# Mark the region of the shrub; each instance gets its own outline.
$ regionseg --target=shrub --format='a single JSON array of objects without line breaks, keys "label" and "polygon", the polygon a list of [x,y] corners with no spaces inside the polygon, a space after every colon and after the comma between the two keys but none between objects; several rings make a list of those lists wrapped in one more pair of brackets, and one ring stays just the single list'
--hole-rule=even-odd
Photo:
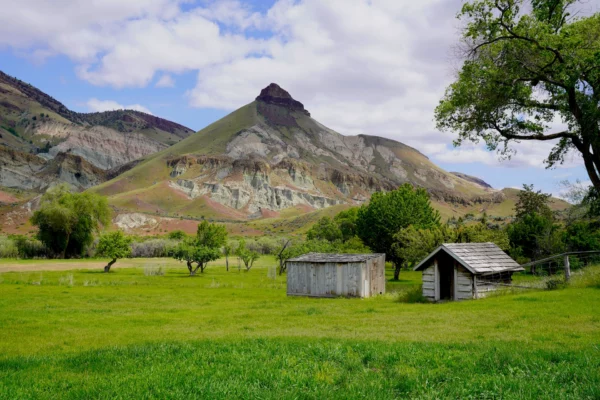
[{"label": "shrub", "polygon": [[0,236],[0,258],[18,258],[19,254],[17,245],[13,240],[5,236]]},{"label": "shrub", "polygon": [[177,245],[179,241],[170,239],[152,239],[142,242],[135,242],[131,244],[132,250],[132,257],[137,258],[146,258],[169,257],[172,255],[172,251]]}]

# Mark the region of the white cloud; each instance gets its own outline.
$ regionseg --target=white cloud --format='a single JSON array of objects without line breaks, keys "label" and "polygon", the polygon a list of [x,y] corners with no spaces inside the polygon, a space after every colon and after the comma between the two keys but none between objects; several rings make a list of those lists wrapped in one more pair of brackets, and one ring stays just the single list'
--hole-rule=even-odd
[{"label": "white cloud", "polygon": [[[410,1],[386,0],[279,0],[265,13],[257,13],[246,3],[234,0],[209,0],[194,4],[183,0],[107,0],[82,3],[76,0],[23,0],[10,3],[11,13],[0,15],[0,43],[20,49],[40,58],[62,53],[76,62],[78,76],[96,85],[108,85],[116,88],[148,86],[159,73],[156,87],[171,86],[172,74],[196,70],[198,83],[186,93],[192,106],[232,110],[253,100],[262,88],[273,82],[279,83],[307,108],[317,120],[344,134],[362,133],[389,137],[415,147],[436,160],[457,163],[475,162],[510,167],[544,167],[543,162],[552,147],[551,143],[525,142],[515,145],[518,153],[509,161],[499,164],[497,156],[478,144],[455,149],[448,146],[456,135],[437,131],[433,119],[433,111],[452,79],[452,50],[458,39],[458,22],[454,17],[462,5],[462,0],[432,0]],[[581,161],[575,156],[566,161],[570,164],[581,165]],[[592,0],[588,5],[597,9],[600,0]],[[560,128],[561,122],[556,120],[552,128]]]},{"label": "white cloud", "polygon": [[171,75],[167,74],[163,74],[159,79],[154,86],[163,88],[170,87],[168,88],[173,87],[175,86],[175,82]]},{"label": "white cloud", "polygon": [[143,112],[152,115],[152,112],[147,108],[139,104],[123,105],[115,101],[111,100],[99,100],[95,98],[91,98],[86,102],[87,107],[90,112],[100,112],[118,110],[134,110]]}]

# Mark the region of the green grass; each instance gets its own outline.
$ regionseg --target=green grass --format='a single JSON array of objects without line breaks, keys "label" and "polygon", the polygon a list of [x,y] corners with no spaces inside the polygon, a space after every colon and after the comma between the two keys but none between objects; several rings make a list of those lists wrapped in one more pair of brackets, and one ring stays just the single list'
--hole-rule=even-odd
[{"label": "green grass", "polygon": [[[324,299],[285,297],[285,277],[269,278],[268,268],[276,263],[272,257],[263,257],[251,272],[225,271],[222,259],[208,267],[205,274],[190,279],[184,266],[173,260],[134,260],[139,267],[118,269],[108,275],[96,270],[16,272],[0,273],[0,398],[439,398],[555,398],[591,399],[600,397],[600,303],[599,268],[590,268],[584,276],[575,276],[571,288],[551,291],[529,291],[474,301],[434,304],[411,304],[398,302],[420,284],[420,273],[402,272],[400,283],[388,282],[387,295],[369,299]],[[145,276],[143,266],[158,263],[168,267],[165,276]]]}]

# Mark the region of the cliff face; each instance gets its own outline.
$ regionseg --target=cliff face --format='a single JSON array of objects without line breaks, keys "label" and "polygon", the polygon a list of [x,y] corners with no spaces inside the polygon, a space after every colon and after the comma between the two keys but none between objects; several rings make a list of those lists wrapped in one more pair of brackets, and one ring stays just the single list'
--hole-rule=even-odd
[{"label": "cliff face", "polygon": [[[30,85],[0,72],[0,146],[6,151],[0,152],[0,163],[4,164],[5,176],[0,177],[0,185],[28,189],[45,187],[44,182],[37,182],[35,175],[29,176],[27,170],[15,167],[14,160],[7,156],[7,149],[32,155],[31,168],[47,168],[60,154],[69,154],[88,163],[97,169],[87,169],[87,173],[99,173],[96,177],[89,176],[89,180],[84,182],[61,175],[45,178],[53,181],[66,179],[65,182],[76,183],[76,187],[88,187],[106,180],[104,172],[121,167],[137,159],[153,154],[177,142],[193,133],[191,129],[164,119],[133,110],[122,110],[88,114],[74,112],[52,97]],[[65,161],[62,157],[53,164],[59,164]]]},{"label": "cliff face", "polygon": [[426,188],[436,201],[463,205],[502,201],[503,194],[442,170],[417,150],[396,141],[369,135],[344,136],[324,126],[310,117],[310,113],[287,92],[272,83],[260,93],[255,102],[245,106],[112,181],[100,186],[97,190],[106,195],[119,194],[112,203],[125,210],[132,210],[131,204],[165,215],[203,216],[209,214],[219,218],[256,218],[300,207],[305,210],[318,209],[342,204],[353,205],[363,204],[374,191],[391,190],[406,182]]}]

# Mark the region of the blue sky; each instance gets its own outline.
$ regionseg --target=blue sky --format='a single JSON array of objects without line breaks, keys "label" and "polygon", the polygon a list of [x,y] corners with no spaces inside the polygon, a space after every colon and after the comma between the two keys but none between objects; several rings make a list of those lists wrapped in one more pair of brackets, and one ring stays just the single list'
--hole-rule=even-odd
[{"label": "blue sky", "polygon": [[[546,170],[542,162],[550,150],[550,145],[531,142],[516,145],[517,155],[510,161],[501,162],[480,145],[452,148],[453,133],[436,131],[432,112],[451,79],[457,61],[452,59],[451,50],[458,40],[456,15],[461,0],[426,0],[414,2],[352,0],[208,1],[146,0],[84,2],[72,0],[57,0],[51,4],[44,0],[24,0],[12,5],[14,12],[0,14],[0,69],[41,89],[74,110],[84,112],[123,107],[139,108],[198,130],[254,99],[262,87],[276,81],[303,103],[317,120],[343,134],[367,134],[389,137],[417,148],[446,170],[463,172],[482,178],[497,188],[519,187],[524,183],[534,183],[545,191],[558,193],[561,179],[588,181],[580,160],[573,155],[562,168]],[[590,3],[593,12],[599,10],[596,0]],[[64,11],[56,16],[57,7]]]}]

